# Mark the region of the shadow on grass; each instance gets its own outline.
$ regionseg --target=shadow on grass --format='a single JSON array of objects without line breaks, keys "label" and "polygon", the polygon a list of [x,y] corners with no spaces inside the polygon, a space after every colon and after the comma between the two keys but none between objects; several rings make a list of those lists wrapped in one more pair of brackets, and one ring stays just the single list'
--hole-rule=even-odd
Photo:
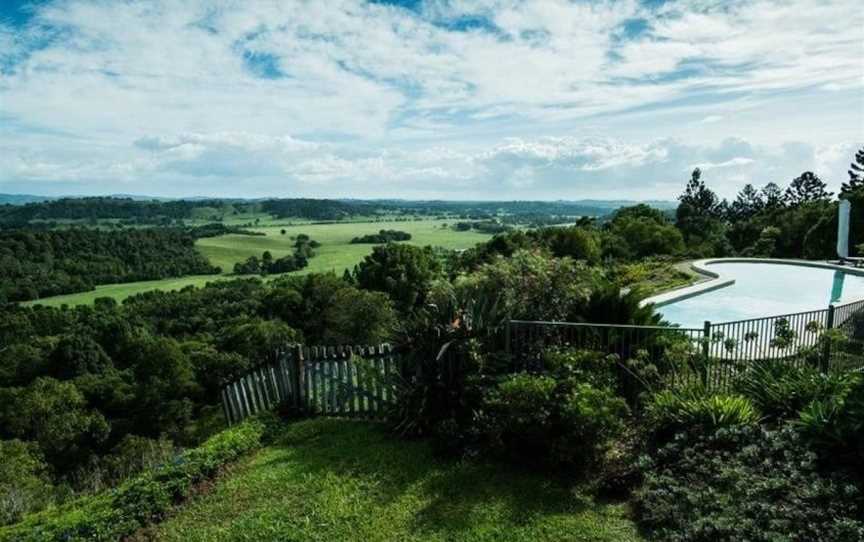
[{"label": "shadow on grass", "polygon": [[292,424],[272,446],[291,451],[268,463],[292,463],[305,473],[315,478],[331,475],[348,478],[369,489],[363,496],[381,507],[395,502],[409,492],[420,501],[410,525],[413,532],[458,532],[491,520],[513,527],[521,526],[546,515],[583,512],[596,505],[568,487],[535,473],[523,472],[508,466],[478,462],[445,461],[434,457],[428,443],[421,441],[404,441],[387,434],[384,428],[374,423],[347,420],[321,419]]}]

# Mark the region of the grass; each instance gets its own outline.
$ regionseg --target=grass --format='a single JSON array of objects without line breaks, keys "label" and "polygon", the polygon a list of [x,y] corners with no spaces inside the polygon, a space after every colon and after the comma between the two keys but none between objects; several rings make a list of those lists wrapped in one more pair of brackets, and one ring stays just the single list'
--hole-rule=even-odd
[{"label": "grass", "polygon": [[[316,256],[309,261],[309,266],[300,273],[332,271],[341,274],[346,268],[351,269],[373,250],[373,244],[349,244],[352,238],[377,232],[382,229],[395,229],[412,234],[412,240],[408,243],[422,246],[429,245],[452,249],[464,249],[489,239],[491,235],[474,232],[457,232],[449,228],[442,227],[447,221],[425,220],[403,222],[399,221],[381,222],[315,224],[286,226],[258,227],[251,229],[267,234],[263,237],[239,235],[229,235],[198,240],[197,247],[215,265],[222,267],[223,271],[230,271],[234,264],[254,255],[259,257],[267,249],[277,258],[293,252],[293,238],[302,232],[323,245],[316,250]],[[286,235],[280,234],[284,228]]]},{"label": "grass", "polygon": [[168,291],[181,289],[187,286],[201,287],[212,281],[234,278],[224,275],[205,275],[203,276],[190,276],[149,281],[144,281],[120,284],[112,284],[96,286],[95,290],[46,298],[21,303],[26,306],[41,305],[58,307],[64,305],[72,306],[92,304],[99,297],[110,297],[120,301],[128,297],[141,293],[154,290],[163,290]]},{"label": "grass", "polygon": [[[215,280],[229,279],[235,263],[242,261],[253,255],[260,257],[266,249],[276,258],[293,253],[293,238],[303,232],[323,245],[316,250],[317,255],[309,261],[309,266],[298,273],[308,273],[332,271],[340,274],[346,269],[351,269],[373,250],[373,244],[349,244],[353,237],[377,232],[382,229],[398,229],[412,234],[411,244],[436,246],[452,249],[468,248],[489,239],[491,235],[474,232],[457,232],[449,228],[441,227],[448,221],[424,220],[403,222],[402,221],[292,225],[255,227],[251,229],[265,233],[265,236],[231,235],[200,239],[196,246],[211,262],[223,269],[223,275],[196,276],[97,286],[96,290],[47,298],[25,303],[25,305],[68,306],[92,304],[98,297],[110,297],[119,301],[139,293],[154,290],[177,290],[190,285],[200,287]],[[286,231],[285,235],[280,234],[282,229]]]},{"label": "grass", "polygon": [[386,435],[380,426],[367,422],[327,419],[317,419],[293,423],[279,440],[239,464],[208,491],[181,507],[176,515],[144,534],[143,539],[190,542],[291,540],[296,541],[492,541],[640,541],[624,504],[599,503],[575,490],[539,475],[488,464],[436,460],[427,443],[398,441]]}]

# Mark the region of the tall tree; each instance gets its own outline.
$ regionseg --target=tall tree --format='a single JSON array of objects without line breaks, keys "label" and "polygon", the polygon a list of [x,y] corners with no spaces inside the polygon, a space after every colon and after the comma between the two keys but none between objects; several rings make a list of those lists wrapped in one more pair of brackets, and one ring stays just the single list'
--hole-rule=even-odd
[{"label": "tall tree", "polygon": [[766,210],[775,210],[784,207],[784,194],[781,188],[776,183],[770,182],[761,189],[761,195],[764,201]]},{"label": "tall tree", "polygon": [[810,202],[830,200],[834,193],[826,191],[827,185],[817,175],[809,171],[805,171],[798,177],[794,179],[784,193],[784,199],[787,204],[794,207]]},{"label": "tall tree", "polygon": [[684,192],[679,198],[680,203],[689,207],[694,214],[703,217],[710,217],[715,216],[718,204],[718,199],[715,193],[709,189],[701,179],[701,170],[697,168],[691,173],[691,178],[686,187]]},{"label": "tall tree", "polygon": [[848,171],[849,177],[849,181],[842,184],[840,196],[843,197],[853,192],[864,190],[864,147],[856,152],[854,161],[850,164],[850,168]]},{"label": "tall tree", "polygon": [[759,213],[765,206],[765,201],[761,193],[755,189],[753,185],[748,183],[744,187],[737,195],[736,199],[731,205],[731,214],[734,219],[747,219]]},{"label": "tall tree", "polygon": [[356,274],[357,285],[363,289],[383,292],[389,295],[399,310],[409,312],[424,303],[431,282],[441,274],[441,266],[431,247],[422,248],[411,245],[391,243],[377,246],[358,266]]},{"label": "tall tree", "polygon": [[718,199],[715,193],[709,189],[701,179],[701,170],[697,167],[693,172],[684,192],[679,198],[680,203],[676,211],[676,225],[681,231],[687,241],[696,238],[704,239],[706,233],[712,230],[712,222],[717,222],[719,206]]}]

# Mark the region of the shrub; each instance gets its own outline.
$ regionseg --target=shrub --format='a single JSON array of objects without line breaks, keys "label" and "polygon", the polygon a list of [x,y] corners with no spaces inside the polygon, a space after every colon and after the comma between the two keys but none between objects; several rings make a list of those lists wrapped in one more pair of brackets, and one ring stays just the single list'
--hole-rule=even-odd
[{"label": "shrub", "polygon": [[755,424],[759,419],[758,412],[745,396],[729,394],[710,394],[700,385],[662,390],[652,397],[647,407],[647,418],[652,432],[656,440],[660,442],[667,441],[678,432],[711,433],[717,429],[743,426]]},{"label": "shrub", "polygon": [[47,466],[40,456],[36,445],[16,440],[0,441],[0,526],[19,521],[22,515],[42,508],[52,501],[54,496]]},{"label": "shrub", "polygon": [[598,464],[611,440],[623,430],[623,418],[629,413],[626,403],[609,389],[598,387],[573,377],[555,378],[549,375],[536,375],[521,373],[506,377],[486,393],[481,407],[480,432],[486,431],[485,439],[493,452],[518,460],[530,458],[552,465],[568,465],[583,469]]},{"label": "shrub", "polygon": [[796,417],[800,411],[814,400],[845,395],[846,391],[851,383],[849,378],[841,374],[825,374],[810,366],[795,366],[781,362],[764,362],[743,373],[734,384],[735,391],[748,398],[768,419],[778,420]]},{"label": "shrub", "polygon": [[77,499],[57,509],[43,512],[26,517],[22,523],[0,530],[0,541],[32,542],[61,541],[113,541],[129,535],[142,526],[159,519],[173,506],[188,495],[193,485],[213,476],[220,468],[258,446],[266,430],[267,422],[255,419],[219,433],[197,448],[186,451],[173,461],[129,481],[114,490],[93,496]]},{"label": "shrub", "polygon": [[663,378],[659,369],[652,361],[647,351],[639,350],[630,358],[622,361],[617,355],[588,350],[555,348],[545,350],[543,354],[543,367],[547,370],[589,383],[597,387],[615,390],[616,394],[626,399],[630,406],[640,406],[642,397],[649,391],[661,387]]},{"label": "shrub", "polygon": [[617,373],[618,357],[614,355],[606,355],[592,350],[562,349],[546,349],[543,358],[543,364],[545,369],[556,374],[562,374],[599,387],[614,388],[617,384]]},{"label": "shrub", "polygon": [[819,473],[815,455],[789,426],[776,432],[753,426],[722,429],[713,434],[698,436],[681,436],[641,462],[646,482],[635,494],[636,517],[655,539],[673,542],[713,542],[719,540],[778,541],[782,540],[847,542],[860,541],[864,535],[864,525],[861,521],[860,489],[847,481],[839,474],[828,476]]}]

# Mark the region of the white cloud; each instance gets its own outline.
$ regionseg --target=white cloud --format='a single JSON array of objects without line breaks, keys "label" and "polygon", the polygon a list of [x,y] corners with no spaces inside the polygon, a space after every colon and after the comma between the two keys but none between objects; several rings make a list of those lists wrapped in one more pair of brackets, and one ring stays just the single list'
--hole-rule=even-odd
[{"label": "white cloud", "polygon": [[[774,150],[791,164],[806,163],[831,169],[850,144],[864,139],[861,68],[864,16],[855,2],[811,0],[726,3],[671,1],[650,9],[633,0],[597,2],[488,0],[428,1],[418,11],[355,0],[316,2],[253,0],[111,2],[107,0],[66,0],[45,3],[28,27],[0,26],[0,152],[13,158],[0,162],[0,182],[117,182],[146,191],[201,190],[203,179],[236,179],[215,190],[286,193],[330,189],[345,195],[400,190],[476,190],[502,182],[512,191],[542,189],[555,198],[554,185],[567,192],[630,189],[658,190],[695,163],[737,176],[786,174],[786,167],[752,156],[788,141],[805,141],[805,157]],[[734,134],[747,134],[750,151],[725,140]],[[467,31],[452,26],[465,18],[483,23]],[[857,102],[857,112],[837,106]]]}]

